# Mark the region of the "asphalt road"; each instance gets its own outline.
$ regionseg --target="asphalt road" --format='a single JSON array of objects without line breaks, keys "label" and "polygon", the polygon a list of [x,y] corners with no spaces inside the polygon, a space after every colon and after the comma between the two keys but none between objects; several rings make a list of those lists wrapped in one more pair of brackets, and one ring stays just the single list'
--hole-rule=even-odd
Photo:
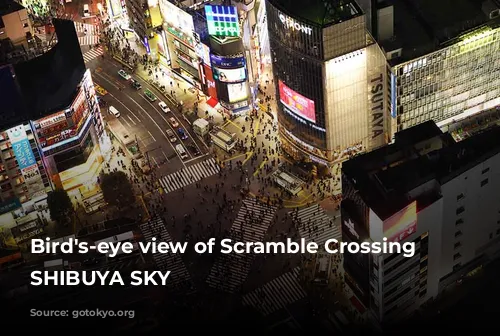
[{"label": "asphalt road", "polygon": [[[169,174],[204,159],[208,149],[205,144],[192,132],[191,127],[182,116],[175,112],[164,113],[158,105],[162,96],[160,92],[137,76],[131,75],[142,84],[142,89],[138,90],[131,87],[129,82],[120,77],[117,73],[121,68],[118,64],[108,59],[97,58],[86,65],[91,69],[94,82],[109,92],[103,98],[108,105],[102,109],[103,115],[106,120],[114,119],[125,127],[129,135],[137,138],[141,152],[148,154],[151,165],[158,167],[160,174]],[[190,158],[182,160],[175,149],[175,144],[183,144]],[[159,98],[155,102],[151,102],[144,95],[144,91],[147,88]],[[120,112],[121,116],[116,118],[108,112],[108,106],[113,106]],[[177,140],[172,143],[165,132],[170,128],[176,136]],[[202,154],[197,156],[187,149],[189,145],[195,146]],[[189,139],[183,140],[179,137],[178,128],[183,128]],[[179,126],[173,127],[170,118],[174,119]],[[173,111],[175,106],[169,106]]]}]

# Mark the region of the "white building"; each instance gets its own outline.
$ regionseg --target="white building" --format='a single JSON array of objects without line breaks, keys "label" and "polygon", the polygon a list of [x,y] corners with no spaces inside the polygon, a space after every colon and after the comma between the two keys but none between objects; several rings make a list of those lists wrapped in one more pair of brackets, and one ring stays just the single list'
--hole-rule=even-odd
[{"label": "white building", "polygon": [[395,143],[345,162],[343,166],[343,189],[342,216],[344,241],[381,241],[384,236],[390,241],[415,242],[416,254],[409,259],[397,254],[375,255],[344,255],[344,267],[346,271],[346,281],[358,298],[381,324],[393,322],[409,315],[426,302],[436,298],[445,289],[499,255],[500,249],[500,205],[497,191],[500,187],[500,144],[496,140],[500,135],[500,128],[494,128],[457,143],[449,134],[441,132],[434,122],[430,121],[396,134]]}]

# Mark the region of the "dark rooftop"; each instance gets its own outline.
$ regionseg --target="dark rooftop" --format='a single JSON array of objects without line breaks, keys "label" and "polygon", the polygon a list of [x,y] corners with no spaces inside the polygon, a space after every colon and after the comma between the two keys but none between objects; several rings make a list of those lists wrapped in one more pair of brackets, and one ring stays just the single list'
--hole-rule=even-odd
[{"label": "dark rooftop", "polygon": [[35,120],[49,114],[57,112],[69,106],[77,93],[77,89],[86,70],[73,22],[66,20],[54,20],[54,24],[58,38],[58,43],[45,54],[30,60],[12,65],[6,65],[0,68],[0,99],[3,103],[0,113],[0,130],[17,125],[28,120]]},{"label": "dark rooftop", "polygon": [[488,16],[483,12],[482,8],[483,0],[385,0],[386,3],[394,6],[394,30],[395,38],[391,41],[382,41],[381,43],[387,51],[403,47],[403,56],[391,62],[397,64],[418,57],[438,49],[442,43],[455,38],[463,33],[480,26],[488,21]]},{"label": "dark rooftop", "polygon": [[[429,121],[404,131],[397,134],[395,143],[366,154],[354,158],[344,163],[342,169],[344,176],[353,181],[360,195],[366,203],[383,221],[407,205],[411,200],[407,196],[410,191],[423,184],[434,180],[441,185],[461,174],[474,166],[496,154],[500,153],[500,127],[495,127],[459,142],[455,142],[447,133],[440,132],[433,122]],[[417,149],[415,145],[427,141],[435,145],[426,152],[421,149]]]},{"label": "dark rooftop", "polygon": [[25,8],[24,7],[24,6],[12,0],[0,0],[0,17],[18,11]]},{"label": "dark rooftop", "polygon": [[299,1],[295,0],[269,0],[274,6],[290,16],[312,24],[322,26],[322,27],[348,20],[363,14],[361,9],[354,0],[303,0]]}]

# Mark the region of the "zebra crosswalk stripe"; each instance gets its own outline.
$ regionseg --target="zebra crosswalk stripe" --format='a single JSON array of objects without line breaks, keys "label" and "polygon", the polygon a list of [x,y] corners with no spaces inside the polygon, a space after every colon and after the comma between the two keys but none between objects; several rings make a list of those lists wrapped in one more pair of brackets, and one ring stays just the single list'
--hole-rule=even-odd
[{"label": "zebra crosswalk stripe", "polygon": [[[153,253],[153,259],[158,268],[162,271],[171,271],[169,278],[168,285],[174,287],[187,284],[189,287],[193,288],[191,277],[180,254],[170,253]],[[169,243],[173,241],[166,228],[163,221],[159,216],[151,220],[147,223],[140,226],[142,232],[146,241],[150,241],[154,237],[159,237],[160,241]]]},{"label": "zebra crosswalk stripe", "polygon": [[92,49],[87,52],[83,54],[83,56],[85,63],[87,63],[103,54],[103,48],[101,47],[97,47],[99,48]]},{"label": "zebra crosswalk stripe", "polygon": [[78,37],[80,45],[94,45],[98,43],[99,39],[100,38],[96,35],[84,35],[86,36],[82,36]]},{"label": "zebra crosswalk stripe", "polygon": [[262,315],[267,316],[284,308],[306,297],[306,293],[299,283],[298,279],[299,275],[299,267],[298,267],[272,280],[261,287],[243,296],[243,305],[250,306],[259,311]]},{"label": "zebra crosswalk stripe", "polygon": [[[253,242],[262,241],[276,212],[277,208],[256,202],[255,199],[248,198],[243,201],[242,207],[239,210],[236,218],[229,233],[229,238],[239,242]],[[206,281],[209,286],[226,292],[233,293],[242,286],[247,277],[253,262],[255,255],[251,254],[238,254],[233,253],[229,254],[223,254],[217,259],[212,268]],[[253,220],[249,220],[247,216],[253,212],[254,215]]]},{"label": "zebra crosswalk stripe", "polygon": [[165,192],[165,193],[172,192],[186,186],[219,173],[220,169],[216,162],[214,158],[210,158],[210,159],[196,163],[181,170],[176,172],[160,178],[160,183]]},{"label": "zebra crosswalk stripe", "polygon": [[336,239],[341,242],[342,236],[340,229],[333,223],[333,218],[326,213],[319,205],[314,205],[309,207],[301,209],[297,213],[291,212],[292,217],[295,221],[297,225],[299,233],[308,242],[316,242],[319,246],[323,246],[328,239]]}]

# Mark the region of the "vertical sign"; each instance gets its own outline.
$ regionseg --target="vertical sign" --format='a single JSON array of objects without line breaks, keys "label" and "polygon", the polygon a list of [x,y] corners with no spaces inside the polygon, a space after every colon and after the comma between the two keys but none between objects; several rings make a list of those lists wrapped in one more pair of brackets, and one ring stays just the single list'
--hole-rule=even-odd
[{"label": "vertical sign", "polygon": [[31,196],[43,192],[44,188],[43,182],[41,178],[37,163],[32,150],[23,124],[7,130],[7,133],[12,146],[13,151],[19,166],[22,175]]}]

